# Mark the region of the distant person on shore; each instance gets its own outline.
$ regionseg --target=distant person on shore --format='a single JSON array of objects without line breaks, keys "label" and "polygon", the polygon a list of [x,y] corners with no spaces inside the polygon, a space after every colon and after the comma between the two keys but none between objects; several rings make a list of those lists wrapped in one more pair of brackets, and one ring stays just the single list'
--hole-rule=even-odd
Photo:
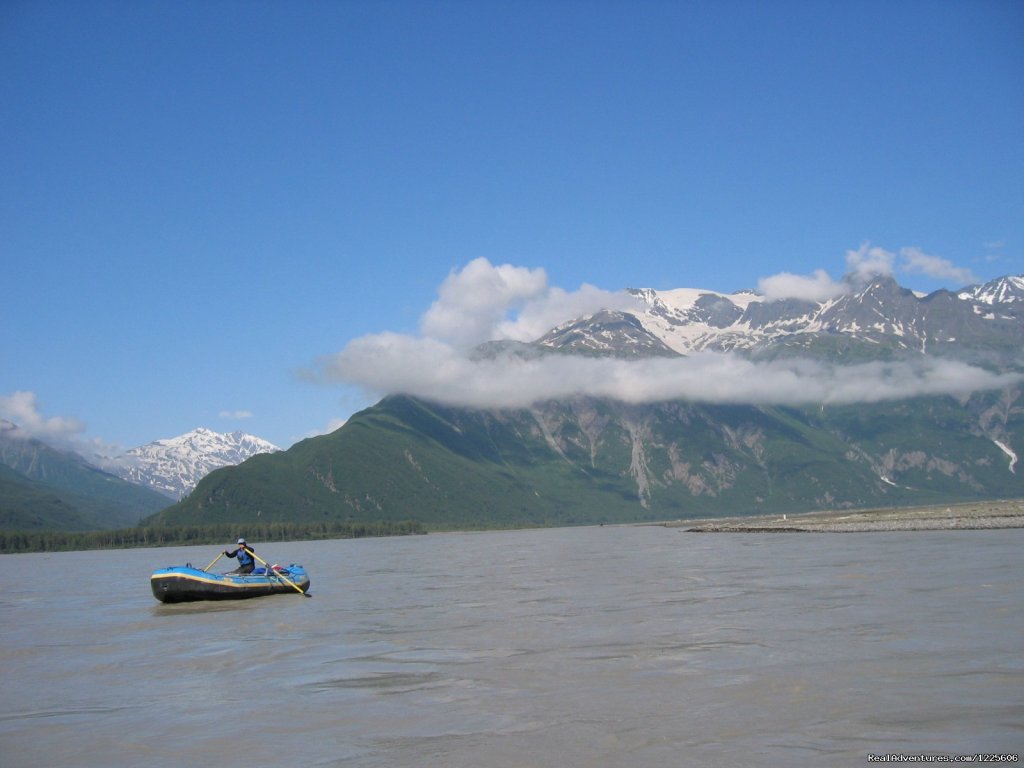
[{"label": "distant person on shore", "polygon": [[255,562],[253,555],[253,550],[246,542],[244,538],[239,538],[237,542],[237,548],[233,551],[224,550],[224,554],[231,559],[237,557],[240,565],[235,570],[228,572],[234,574],[246,574],[250,573],[254,570]]}]

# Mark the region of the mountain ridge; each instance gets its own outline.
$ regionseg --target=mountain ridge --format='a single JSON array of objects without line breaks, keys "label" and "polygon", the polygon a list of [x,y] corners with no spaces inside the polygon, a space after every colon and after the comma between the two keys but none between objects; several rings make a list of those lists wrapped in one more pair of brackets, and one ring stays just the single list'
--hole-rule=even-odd
[{"label": "mountain ridge", "polygon": [[812,402],[797,407],[676,400],[637,404],[579,396],[511,408],[460,407],[394,394],[354,416],[336,432],[207,476],[188,497],[149,520],[164,523],[259,519],[413,519],[435,528],[623,522],[707,515],[909,505],[980,498],[1024,496],[1024,480],[1015,460],[1024,441],[1024,396],[1021,388],[1024,279],[1013,276],[959,291],[917,295],[887,277],[848,282],[848,291],[825,301],[770,300],[748,291],[728,295],[690,289],[633,291],[640,304],[635,312],[603,310],[562,324],[532,342],[492,341],[477,347],[470,359],[490,359],[506,355],[542,360],[549,355],[635,359],[725,353],[757,359],[790,356],[832,364],[946,358],[1010,373],[1002,389],[835,405]]},{"label": "mountain ridge", "polygon": [[0,476],[0,512],[0,527],[31,530],[55,527],[66,530],[89,530],[132,526],[145,516],[167,506],[168,500],[154,491],[123,480],[91,463],[74,451],[57,448],[26,434],[12,422],[0,421],[0,464],[5,470]]},{"label": "mountain ridge", "polygon": [[12,422],[0,421],[0,529],[85,531],[135,526],[141,519],[169,505],[186,493],[204,476],[214,469],[239,463],[259,453],[281,450],[269,442],[243,432],[221,433],[202,427],[177,437],[154,441],[113,458],[103,457],[98,465],[71,448],[57,446],[30,436]]},{"label": "mountain ridge", "polygon": [[151,488],[175,500],[192,490],[201,479],[215,469],[240,463],[260,453],[272,453],[282,450],[270,442],[241,431],[222,433],[203,427],[199,427],[176,437],[160,439],[131,449],[111,460],[111,471],[123,479]]},{"label": "mountain ridge", "polygon": [[724,294],[696,289],[659,290],[630,288],[629,292],[646,306],[636,316],[645,329],[667,346],[682,355],[708,350],[758,353],[775,346],[790,344],[796,338],[817,335],[837,335],[867,343],[883,341],[897,349],[926,352],[952,344],[960,352],[965,343],[961,335],[973,339],[995,333],[1006,350],[1021,330],[1021,318],[1024,313],[1024,276],[1006,276],[956,292],[941,290],[922,296],[900,286],[888,276],[861,281],[846,277],[847,293],[822,301],[791,299],[768,301],[753,291]]}]

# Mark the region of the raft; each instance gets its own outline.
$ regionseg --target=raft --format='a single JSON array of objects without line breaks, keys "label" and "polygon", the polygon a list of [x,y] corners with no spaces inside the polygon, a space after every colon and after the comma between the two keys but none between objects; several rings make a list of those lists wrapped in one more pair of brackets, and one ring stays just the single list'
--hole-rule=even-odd
[{"label": "raft", "polygon": [[309,591],[310,579],[303,566],[295,564],[265,568],[261,567],[248,574],[227,573],[223,574],[210,573],[187,564],[183,566],[173,566],[156,570],[151,577],[151,587],[154,597],[161,602],[168,603],[208,600],[242,599],[275,594],[294,594]]}]

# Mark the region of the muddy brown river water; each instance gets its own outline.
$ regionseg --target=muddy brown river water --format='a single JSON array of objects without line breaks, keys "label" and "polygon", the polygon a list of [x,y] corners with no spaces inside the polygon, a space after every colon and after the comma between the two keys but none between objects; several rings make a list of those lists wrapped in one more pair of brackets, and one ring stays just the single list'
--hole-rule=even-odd
[{"label": "muddy brown river water", "polygon": [[1024,529],[831,534],[700,534],[667,527],[605,527],[255,545],[270,562],[302,562],[312,574],[312,600],[286,594],[240,602],[161,605],[149,594],[149,573],[168,564],[209,563],[217,549],[206,547],[0,556],[0,766],[21,767],[314,766],[414,768],[579,768],[713,766],[863,766],[871,754],[1021,753],[1024,738]]}]

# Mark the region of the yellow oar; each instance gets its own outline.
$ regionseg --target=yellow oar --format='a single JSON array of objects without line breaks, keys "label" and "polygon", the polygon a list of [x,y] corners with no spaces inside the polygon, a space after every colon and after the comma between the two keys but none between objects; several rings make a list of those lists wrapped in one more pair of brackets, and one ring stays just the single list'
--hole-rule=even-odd
[{"label": "yellow oar", "polygon": [[273,568],[264,560],[255,554],[253,550],[252,550],[245,546],[245,551],[253,557],[266,568],[268,576],[273,575],[282,580],[291,586],[302,595],[308,598],[313,596],[303,591],[299,586],[279,572],[273,570]]},{"label": "yellow oar", "polygon": [[222,551],[207,567],[203,569],[205,573],[206,572],[222,557],[224,553]]}]

